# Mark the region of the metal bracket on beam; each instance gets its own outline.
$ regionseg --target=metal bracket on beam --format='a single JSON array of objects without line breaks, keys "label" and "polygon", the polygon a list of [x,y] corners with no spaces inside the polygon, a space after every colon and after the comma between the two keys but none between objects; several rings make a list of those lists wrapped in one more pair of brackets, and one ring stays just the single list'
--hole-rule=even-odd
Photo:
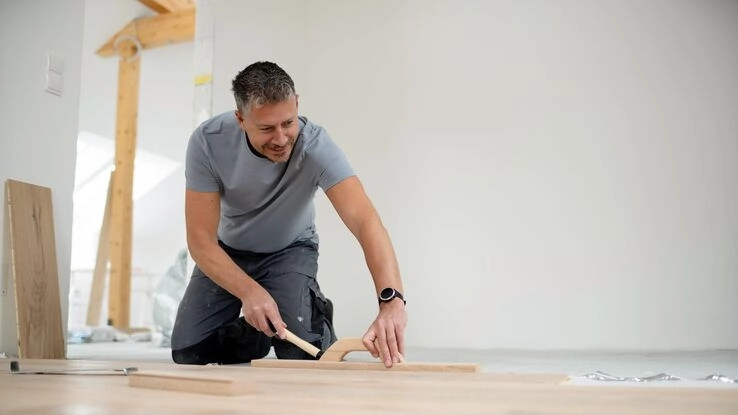
[{"label": "metal bracket on beam", "polygon": [[[133,61],[139,57],[143,47],[141,43],[137,37],[130,35],[122,35],[117,37],[113,45],[114,50],[127,62]],[[133,43],[135,48],[135,52],[132,56],[128,57],[123,56],[120,52],[119,46],[122,41],[129,41]]]}]

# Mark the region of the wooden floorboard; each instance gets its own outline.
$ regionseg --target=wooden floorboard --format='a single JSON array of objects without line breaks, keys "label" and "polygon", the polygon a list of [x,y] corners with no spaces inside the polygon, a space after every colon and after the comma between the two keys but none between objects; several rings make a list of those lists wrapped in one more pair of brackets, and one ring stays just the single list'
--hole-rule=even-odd
[{"label": "wooden floorboard", "polygon": [[261,359],[252,361],[251,367],[272,368],[314,369],[349,370],[376,370],[385,371],[390,370],[399,371],[422,372],[453,372],[472,373],[481,371],[479,365],[474,364],[415,362],[401,363],[397,363],[391,368],[387,368],[382,362],[376,361],[371,362],[355,361],[333,361],[311,360]]},{"label": "wooden floorboard", "polygon": [[27,358],[63,358],[66,354],[61,311],[53,214],[51,189],[27,183],[11,180],[6,181],[12,264],[12,270],[16,300],[19,356]]},{"label": "wooden floorboard", "polygon": [[209,377],[232,380],[253,387],[248,393],[231,396],[212,396],[207,394],[129,387],[129,377],[121,375],[18,375],[8,373],[8,359],[0,359],[5,367],[0,370],[0,413],[5,414],[219,414],[278,413],[305,414],[476,414],[536,415],[571,414],[738,414],[738,388],[624,387],[572,386],[563,383],[566,376],[541,374],[448,373],[254,368],[247,366],[211,366],[197,367],[158,363],[40,360],[20,360],[21,369],[28,370],[87,368],[112,369],[135,366],[142,373],[169,373],[194,378]]}]

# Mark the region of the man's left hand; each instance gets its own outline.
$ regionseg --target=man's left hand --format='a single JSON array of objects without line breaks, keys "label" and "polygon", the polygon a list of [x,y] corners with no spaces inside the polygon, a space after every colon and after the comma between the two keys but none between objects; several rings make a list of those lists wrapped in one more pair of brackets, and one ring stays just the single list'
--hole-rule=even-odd
[{"label": "man's left hand", "polygon": [[380,309],[377,317],[365,334],[362,339],[364,345],[374,358],[380,358],[388,369],[394,364],[403,360],[404,350],[404,332],[407,322],[407,316],[404,303],[401,299],[397,298],[389,302],[380,304]]}]

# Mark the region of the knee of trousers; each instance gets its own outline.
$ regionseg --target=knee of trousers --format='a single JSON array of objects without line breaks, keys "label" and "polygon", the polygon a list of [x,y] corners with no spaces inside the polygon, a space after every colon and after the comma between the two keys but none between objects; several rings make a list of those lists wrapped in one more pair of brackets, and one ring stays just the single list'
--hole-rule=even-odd
[{"label": "knee of trousers", "polygon": [[184,353],[179,350],[172,350],[171,355],[174,362],[178,364],[191,365],[203,365],[207,362],[202,362],[199,356],[188,353]]}]

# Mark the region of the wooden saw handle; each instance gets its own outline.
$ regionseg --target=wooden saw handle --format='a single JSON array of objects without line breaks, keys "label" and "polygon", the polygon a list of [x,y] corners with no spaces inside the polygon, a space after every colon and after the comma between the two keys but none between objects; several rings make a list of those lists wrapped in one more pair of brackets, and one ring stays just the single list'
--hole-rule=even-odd
[{"label": "wooden saw handle", "polygon": [[286,334],[285,339],[296,346],[317,359],[319,359],[322,354],[322,351],[316,347],[304,340],[300,338],[290,331],[285,329]]},{"label": "wooden saw handle", "polygon": [[323,361],[333,361],[337,362],[342,361],[346,354],[352,351],[368,351],[360,338],[349,338],[339,339],[326,350],[322,351],[306,341],[300,338],[285,328],[285,339],[317,359]]}]

